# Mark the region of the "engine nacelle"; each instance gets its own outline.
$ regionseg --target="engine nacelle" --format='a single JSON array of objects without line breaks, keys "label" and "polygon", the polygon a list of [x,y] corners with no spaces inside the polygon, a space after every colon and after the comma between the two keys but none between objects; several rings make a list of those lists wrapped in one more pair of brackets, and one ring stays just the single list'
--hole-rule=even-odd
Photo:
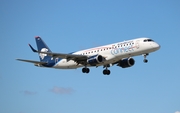
[{"label": "engine nacelle", "polygon": [[87,59],[87,63],[88,63],[93,66],[99,63],[103,62],[104,58],[100,55],[93,55],[95,56],[91,56]]},{"label": "engine nacelle", "polygon": [[133,66],[135,64],[135,60],[132,58],[125,58],[127,59],[120,60],[117,66],[119,66],[123,68],[125,68]]}]

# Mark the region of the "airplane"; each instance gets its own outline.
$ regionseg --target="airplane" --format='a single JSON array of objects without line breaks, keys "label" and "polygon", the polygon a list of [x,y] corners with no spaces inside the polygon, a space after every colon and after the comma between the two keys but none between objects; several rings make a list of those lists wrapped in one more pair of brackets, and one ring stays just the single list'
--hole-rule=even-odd
[{"label": "airplane", "polygon": [[29,43],[29,45],[32,51],[39,54],[40,61],[28,60],[22,59],[18,59],[16,60],[32,63],[36,66],[41,67],[53,68],[60,69],[74,69],[82,67],[82,72],[85,73],[89,73],[90,71],[89,67],[96,67],[103,66],[104,69],[103,72],[104,75],[110,75],[111,72],[108,68],[111,66],[116,65],[120,67],[125,68],[131,67],[135,64],[135,60],[131,57],[142,55],[144,56],[144,63],[148,63],[147,57],[149,53],[154,52],[160,49],[160,45],[153,40],[149,38],[144,37],[121,42],[119,42],[107,45],[92,48],[69,53],[68,54],[60,53],[55,53],[50,50],[50,49],[42,39],[41,37],[37,36],[36,35],[35,39],[37,46],[37,50],[33,48]]}]

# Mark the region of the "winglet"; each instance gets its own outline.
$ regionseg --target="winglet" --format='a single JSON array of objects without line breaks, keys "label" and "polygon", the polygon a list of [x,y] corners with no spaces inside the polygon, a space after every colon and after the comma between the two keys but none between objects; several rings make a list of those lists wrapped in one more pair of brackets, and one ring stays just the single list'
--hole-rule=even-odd
[{"label": "winglet", "polygon": [[39,52],[33,48],[30,44],[28,44],[33,52]]}]

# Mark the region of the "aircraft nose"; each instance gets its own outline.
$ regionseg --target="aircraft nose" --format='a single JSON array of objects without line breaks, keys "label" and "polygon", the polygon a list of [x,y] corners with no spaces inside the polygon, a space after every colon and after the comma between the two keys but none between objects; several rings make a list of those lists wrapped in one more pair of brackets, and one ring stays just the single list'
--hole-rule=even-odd
[{"label": "aircraft nose", "polygon": [[155,43],[154,46],[158,51],[161,47],[158,43]]}]

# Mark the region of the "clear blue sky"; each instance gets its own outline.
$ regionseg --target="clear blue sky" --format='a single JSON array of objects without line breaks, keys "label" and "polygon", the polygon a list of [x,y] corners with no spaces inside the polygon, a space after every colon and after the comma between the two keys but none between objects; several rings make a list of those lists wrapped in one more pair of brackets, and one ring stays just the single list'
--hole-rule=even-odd
[{"label": "clear blue sky", "polygon": [[[0,51],[1,55],[0,72],[0,113],[179,113],[180,109],[180,52],[179,48],[180,38],[180,0],[88,0],[17,0],[0,0]],[[143,64],[143,56],[135,57],[136,63],[132,68],[124,69],[116,66],[110,67],[111,73],[109,77],[102,74],[103,67],[91,68],[90,74],[82,74],[81,69],[71,70],[61,70],[35,67],[31,64],[16,61],[15,58],[21,58],[33,60],[39,60],[37,55],[31,51],[27,44],[30,43],[34,46],[36,46],[34,38],[37,35],[42,37],[43,39],[54,52],[68,53],[82,49],[140,37],[149,37],[158,42],[161,46],[160,50],[147,56],[149,60],[148,64]]]}]

